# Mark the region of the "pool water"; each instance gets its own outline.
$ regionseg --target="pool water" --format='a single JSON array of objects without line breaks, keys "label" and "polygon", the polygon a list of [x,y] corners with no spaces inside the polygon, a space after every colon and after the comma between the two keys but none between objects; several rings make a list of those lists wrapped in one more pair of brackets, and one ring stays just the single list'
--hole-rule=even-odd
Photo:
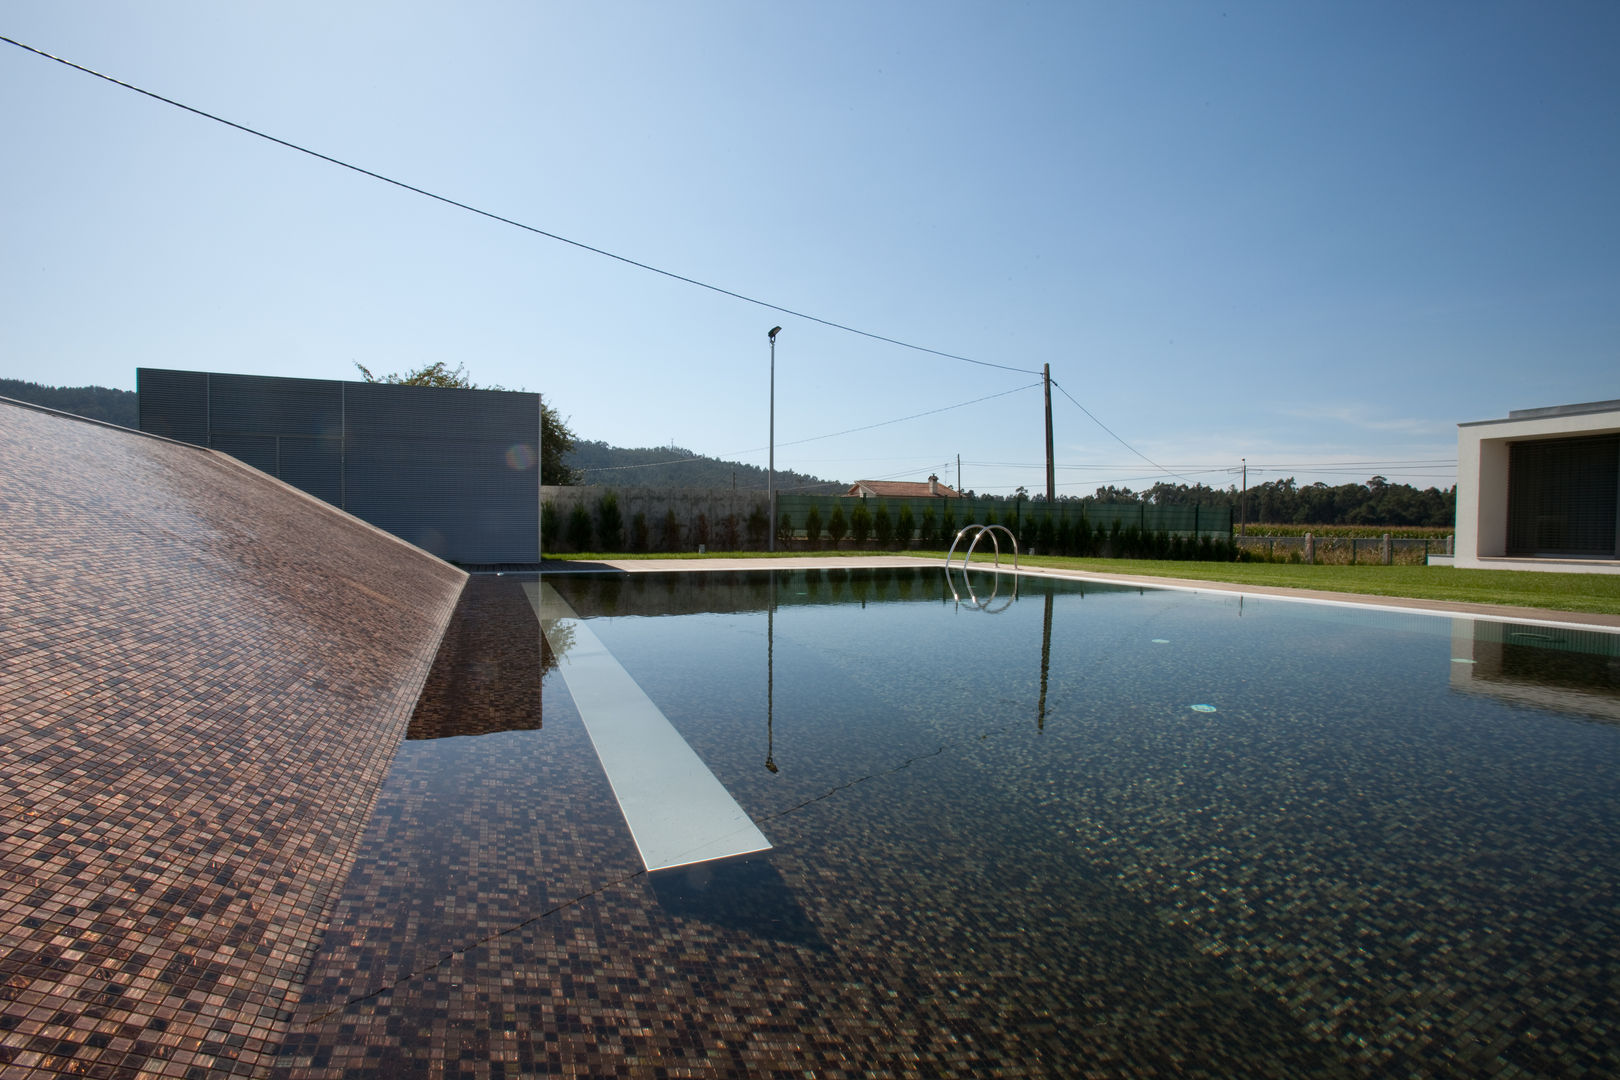
[{"label": "pool water", "polygon": [[1348,1076],[1599,1076],[1620,1074],[1620,659],[1613,634],[1247,597],[1024,578],[1016,591],[975,573],[975,597],[930,570],[546,576],[772,843],[764,853],[647,874],[567,688],[569,640],[546,641],[516,575],[472,579],[409,740],[400,750],[280,1060],[280,1075]]}]

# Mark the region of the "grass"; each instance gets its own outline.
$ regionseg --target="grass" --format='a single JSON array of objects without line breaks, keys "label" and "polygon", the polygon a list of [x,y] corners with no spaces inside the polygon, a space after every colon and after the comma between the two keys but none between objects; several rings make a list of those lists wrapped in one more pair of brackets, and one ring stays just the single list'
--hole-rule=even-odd
[{"label": "grass", "polygon": [[1022,563],[1113,573],[1447,601],[1516,606],[1560,611],[1620,614],[1620,575],[1539,572],[1416,565],[1316,565],[1273,563],[1168,562],[1152,560],[1085,559],[1037,556],[1025,558]]},{"label": "grass", "polygon": [[[1433,600],[1525,607],[1546,610],[1620,615],[1620,575],[1560,573],[1412,565],[1313,565],[1274,563],[1233,563],[1024,556],[1019,564],[1080,570],[1098,573],[1132,575]],[[904,554],[943,560],[943,552],[824,551],[814,552],[795,551],[774,553],[748,552],[627,555],[588,554],[553,556],[566,560],[631,559],[763,559],[806,556],[843,557]],[[975,563],[990,560],[976,554]]]}]

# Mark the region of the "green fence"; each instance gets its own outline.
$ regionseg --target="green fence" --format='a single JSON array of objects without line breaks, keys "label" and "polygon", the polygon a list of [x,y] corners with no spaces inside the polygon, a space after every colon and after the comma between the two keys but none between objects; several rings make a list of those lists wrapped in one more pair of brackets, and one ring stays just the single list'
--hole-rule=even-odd
[{"label": "green fence", "polygon": [[1232,519],[1230,506],[1122,504],[1095,504],[1087,502],[1045,502],[931,498],[853,498],[841,496],[780,494],[778,498],[778,515],[789,520],[795,537],[803,537],[810,510],[816,509],[824,533],[835,510],[841,510],[847,526],[856,505],[863,504],[874,521],[879,513],[888,513],[897,538],[902,507],[909,507],[919,540],[949,542],[959,528],[971,523],[1000,524],[1010,528],[1024,548],[1035,544],[1048,527],[1053,535],[1074,532],[1083,521],[1092,534],[1134,531],[1143,535],[1164,534],[1171,537],[1225,539],[1231,536]]}]

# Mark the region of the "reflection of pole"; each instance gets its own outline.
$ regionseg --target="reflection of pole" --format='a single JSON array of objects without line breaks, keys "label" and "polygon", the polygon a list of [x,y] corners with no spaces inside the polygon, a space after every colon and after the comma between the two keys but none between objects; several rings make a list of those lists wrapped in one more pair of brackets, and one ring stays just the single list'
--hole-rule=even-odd
[{"label": "reflection of pole", "polygon": [[1045,595],[1043,622],[1043,638],[1041,658],[1040,691],[1038,706],[1038,729],[1044,730],[1051,644],[1051,636],[1054,600],[1052,591],[1048,591]]},{"label": "reflection of pole", "polygon": [[774,612],[776,593],[776,579],[774,570],[769,572],[769,580],[770,594],[768,598],[767,617],[767,755],[764,763],[767,770],[774,774],[778,772],[778,767],[774,761],[773,751],[774,627]]}]

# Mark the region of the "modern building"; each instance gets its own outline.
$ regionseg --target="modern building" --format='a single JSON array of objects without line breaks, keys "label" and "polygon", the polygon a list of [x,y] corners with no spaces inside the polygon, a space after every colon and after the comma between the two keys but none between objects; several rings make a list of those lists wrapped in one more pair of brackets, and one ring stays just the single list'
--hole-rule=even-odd
[{"label": "modern building", "polygon": [[1513,411],[1504,419],[1459,424],[1455,566],[1620,573],[1620,399],[1598,402]]},{"label": "modern building", "polygon": [[220,450],[438,556],[457,563],[487,565],[533,564],[539,560],[541,397],[536,393],[430,387],[140,368],[137,373],[140,430]]}]

